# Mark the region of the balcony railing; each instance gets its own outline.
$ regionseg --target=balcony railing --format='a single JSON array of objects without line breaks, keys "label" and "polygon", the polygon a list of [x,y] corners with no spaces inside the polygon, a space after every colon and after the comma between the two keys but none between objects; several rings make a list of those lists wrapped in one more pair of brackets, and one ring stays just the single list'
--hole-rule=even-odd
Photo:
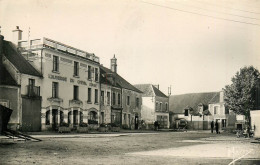
[{"label": "balcony railing", "polygon": [[34,86],[28,85],[27,88],[27,93],[28,91],[27,95],[30,97],[39,97],[40,95],[40,87],[38,86]]}]

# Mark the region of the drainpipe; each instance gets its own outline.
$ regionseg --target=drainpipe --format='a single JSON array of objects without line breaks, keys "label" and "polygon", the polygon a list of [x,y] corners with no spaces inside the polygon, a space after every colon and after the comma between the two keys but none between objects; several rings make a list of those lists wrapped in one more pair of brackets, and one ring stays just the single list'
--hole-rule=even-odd
[{"label": "drainpipe", "polygon": [[[99,68],[99,77],[98,75],[99,81],[98,79],[99,83],[99,88],[100,86],[99,90],[100,88],[99,93],[99,119],[98,117],[99,122],[98,123],[100,127],[100,123],[101,109],[101,87],[100,74],[100,66]],[[105,91],[104,93],[104,101],[105,99]],[[104,114],[104,116],[105,116],[105,115]]]},{"label": "drainpipe", "polygon": [[0,33],[0,64],[2,64],[3,48],[3,44],[4,36],[3,37]]},{"label": "drainpipe", "polygon": [[121,102],[120,108],[121,106],[121,111],[120,124],[120,128],[122,128],[122,113],[123,109],[122,105],[123,101],[122,103],[123,99],[122,100],[123,95],[123,91],[121,87],[121,100],[120,104]]}]

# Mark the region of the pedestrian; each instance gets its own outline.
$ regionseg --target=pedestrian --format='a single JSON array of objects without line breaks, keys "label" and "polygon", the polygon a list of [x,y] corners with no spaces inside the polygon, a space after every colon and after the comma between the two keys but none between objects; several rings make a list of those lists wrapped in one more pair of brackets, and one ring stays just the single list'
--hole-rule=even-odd
[{"label": "pedestrian", "polygon": [[213,133],[214,129],[214,121],[212,121],[211,124],[211,133]]},{"label": "pedestrian", "polygon": [[158,121],[155,121],[154,124],[154,129],[157,131],[159,127],[159,125]]},{"label": "pedestrian", "polygon": [[215,124],[216,134],[219,134],[219,127],[217,119]]},{"label": "pedestrian", "polygon": [[250,138],[250,126],[248,124],[247,128],[247,132],[245,133],[247,133],[247,137]]}]

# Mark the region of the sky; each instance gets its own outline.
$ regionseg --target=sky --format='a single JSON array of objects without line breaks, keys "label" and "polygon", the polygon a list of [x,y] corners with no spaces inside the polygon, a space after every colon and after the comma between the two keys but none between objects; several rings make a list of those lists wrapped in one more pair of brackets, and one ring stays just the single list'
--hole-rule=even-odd
[{"label": "sky", "polygon": [[100,63],[110,68],[110,59],[115,55],[118,63],[118,73],[132,84],[159,84],[161,90],[167,95],[168,87],[171,86],[171,95],[188,93],[209,92],[219,91],[227,85],[231,83],[231,79],[241,67],[252,65],[260,70],[260,1],[256,0],[194,0],[190,1],[184,0],[159,1],[151,0],[63,0],[0,0],[0,18],[1,34],[5,36],[5,40],[12,40],[12,31],[18,25],[23,31],[23,39],[27,39],[30,26],[30,39],[46,37],[88,52],[100,57]]}]

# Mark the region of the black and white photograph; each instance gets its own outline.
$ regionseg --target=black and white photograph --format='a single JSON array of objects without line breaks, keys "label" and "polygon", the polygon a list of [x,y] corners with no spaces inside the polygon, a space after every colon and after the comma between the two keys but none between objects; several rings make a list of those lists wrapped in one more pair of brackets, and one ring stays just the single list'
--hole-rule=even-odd
[{"label": "black and white photograph", "polygon": [[56,164],[117,165],[204,165],[208,164],[227,165],[260,165],[260,0],[55,0],[0,0],[0,165]]}]

